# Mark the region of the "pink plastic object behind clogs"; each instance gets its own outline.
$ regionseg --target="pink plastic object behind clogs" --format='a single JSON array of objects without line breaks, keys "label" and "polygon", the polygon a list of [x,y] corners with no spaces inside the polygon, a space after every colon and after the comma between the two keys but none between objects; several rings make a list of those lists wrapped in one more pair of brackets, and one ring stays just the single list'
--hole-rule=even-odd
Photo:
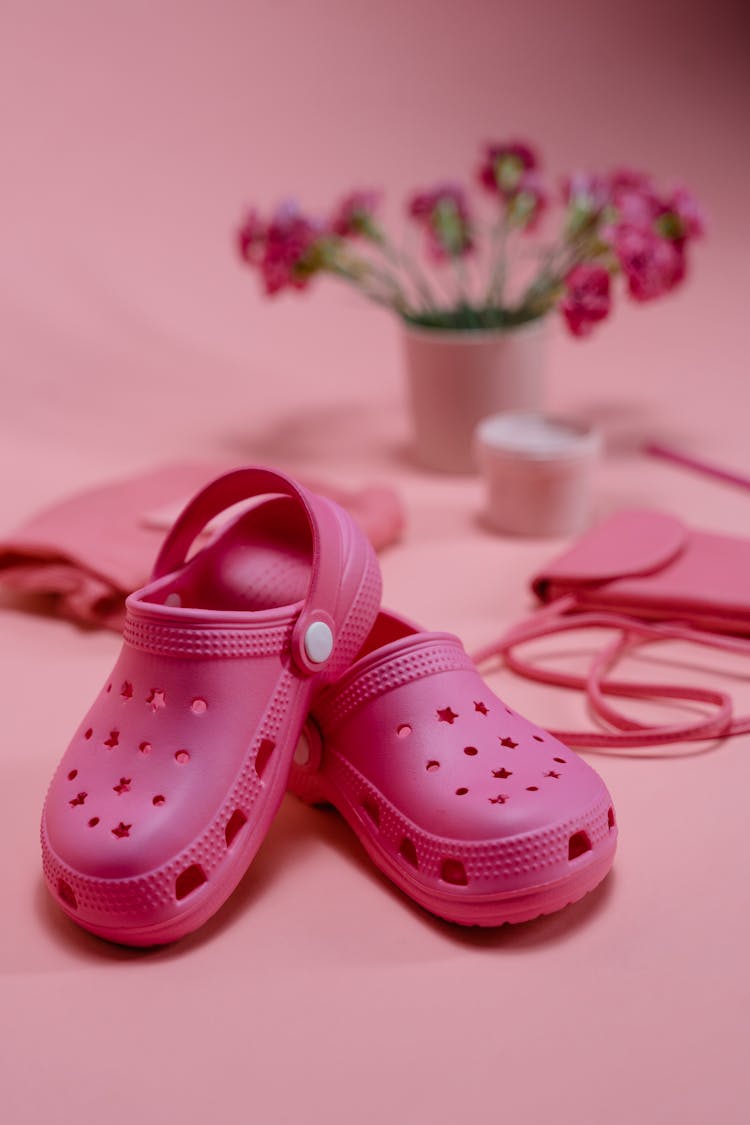
[{"label": "pink plastic object behind clogs", "polygon": [[602,880],[613,863],[617,836],[612,800],[601,778],[569,748],[507,707],[485,684],[456,636],[424,632],[396,617],[382,612],[359,659],[338,682],[322,690],[296,753],[290,777],[290,789],[310,803],[329,801],[341,811],[378,867],[417,903],[443,918],[463,924],[491,925],[523,921],[554,911],[582,897]]},{"label": "pink plastic object behind clogs", "polygon": [[[62,758],[49,790],[42,819],[44,869],[49,888],[66,913],[86,929],[123,944],[148,945],[171,941],[195,929],[218,909],[237,884],[260,845],[284,793],[291,759],[315,688],[340,676],[361,646],[376,616],[380,593],[379,568],[371,547],[345,511],[271,470],[249,469],[226,474],[198,494],[177,520],[158,558],[152,583],[129,597],[123,647],[114,669]],[[229,505],[258,494],[277,494],[238,518],[186,563],[186,553],[204,524]]]}]

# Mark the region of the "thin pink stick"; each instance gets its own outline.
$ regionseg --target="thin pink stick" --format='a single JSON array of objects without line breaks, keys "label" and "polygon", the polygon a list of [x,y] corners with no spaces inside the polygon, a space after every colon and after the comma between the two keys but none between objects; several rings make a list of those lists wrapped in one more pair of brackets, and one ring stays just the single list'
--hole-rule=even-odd
[{"label": "thin pink stick", "polygon": [[750,490],[750,477],[731,471],[657,443],[650,442],[645,444],[643,448],[645,453],[673,463],[681,465],[703,474]]}]

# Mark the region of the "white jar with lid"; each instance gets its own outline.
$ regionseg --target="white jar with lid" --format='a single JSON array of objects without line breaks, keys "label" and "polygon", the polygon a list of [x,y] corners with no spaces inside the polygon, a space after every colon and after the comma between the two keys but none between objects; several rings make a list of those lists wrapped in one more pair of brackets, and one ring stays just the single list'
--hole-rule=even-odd
[{"label": "white jar with lid", "polygon": [[493,530],[520,536],[565,536],[579,531],[586,523],[590,510],[594,471],[601,452],[602,442],[600,433],[591,426],[571,419],[528,412],[509,412],[486,417],[475,431],[475,456],[486,487],[485,521]]}]

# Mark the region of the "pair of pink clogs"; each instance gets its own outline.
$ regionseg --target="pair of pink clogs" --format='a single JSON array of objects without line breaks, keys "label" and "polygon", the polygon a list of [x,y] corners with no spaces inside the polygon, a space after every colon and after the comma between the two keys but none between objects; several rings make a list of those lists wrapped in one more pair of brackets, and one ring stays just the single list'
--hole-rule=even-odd
[{"label": "pair of pink clogs", "polygon": [[[63,757],[47,793],[41,826],[44,872],[51,892],[65,912],[86,930],[127,945],[168,943],[194,930],[218,910],[238,883],[258,849],[287,788],[305,801],[334,803],[357,834],[376,865],[410,897],[436,915],[463,924],[493,925],[530,919],[577,900],[602,880],[613,862],[617,833],[611,799],[599,775],[561,743],[508,708],[483,682],[456,636],[429,633],[380,608],[381,582],[375,554],[346,512],[273,470],[249,467],[217,479],[194,498],[170,530],[149,584],[128,597],[123,651]],[[222,510],[250,497],[264,498],[228,523],[202,550],[187,558],[196,535]]]}]

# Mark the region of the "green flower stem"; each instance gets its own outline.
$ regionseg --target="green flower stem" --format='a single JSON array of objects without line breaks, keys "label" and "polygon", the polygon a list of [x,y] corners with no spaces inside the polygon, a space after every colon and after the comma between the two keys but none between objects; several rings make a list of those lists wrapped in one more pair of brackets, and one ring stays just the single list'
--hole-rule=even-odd
[{"label": "green flower stem", "polygon": [[472,309],[469,282],[465,260],[460,253],[451,254],[451,262],[454,273],[456,285],[456,292],[458,305],[468,310]]},{"label": "green flower stem", "polygon": [[427,281],[412,256],[403,251],[399,251],[390,241],[383,230],[376,223],[371,223],[368,232],[370,239],[388,261],[398,270],[403,270],[410,279],[416,291],[422,300],[426,311],[436,311],[438,307],[433,293]]},{"label": "green flower stem", "polygon": [[353,280],[365,283],[360,286],[364,292],[365,285],[372,281],[381,286],[392,303],[393,307],[399,309],[408,308],[409,302],[407,297],[397,276],[390,270],[370,260],[351,254],[342,254],[335,249],[331,257],[331,264]]},{"label": "green flower stem", "polygon": [[[406,298],[399,286],[393,287],[393,282],[387,285],[385,291],[376,287],[381,278],[372,272],[370,276],[376,285],[371,285],[367,273],[359,269],[354,271],[343,263],[332,261],[323,267],[324,272],[327,272],[354,287],[372,302],[396,312],[403,317],[411,315],[412,311]],[[369,263],[359,263],[367,268],[369,268]]]},{"label": "green flower stem", "polygon": [[465,280],[461,273],[458,255],[450,254],[450,262],[453,273],[455,288],[455,301],[458,307],[469,307],[469,302],[465,287]]},{"label": "green flower stem", "polygon": [[500,220],[496,226],[492,238],[492,251],[491,272],[485,300],[486,307],[503,306],[504,294],[507,272],[507,260],[508,238],[510,229],[506,211],[504,211]]},{"label": "green flower stem", "polygon": [[563,289],[566,276],[575,266],[587,261],[591,261],[601,256],[604,248],[598,239],[598,229],[595,225],[579,231],[577,235],[550,248],[538,275],[527,288],[517,307],[518,312],[528,312],[532,315],[543,315],[551,309]]}]

